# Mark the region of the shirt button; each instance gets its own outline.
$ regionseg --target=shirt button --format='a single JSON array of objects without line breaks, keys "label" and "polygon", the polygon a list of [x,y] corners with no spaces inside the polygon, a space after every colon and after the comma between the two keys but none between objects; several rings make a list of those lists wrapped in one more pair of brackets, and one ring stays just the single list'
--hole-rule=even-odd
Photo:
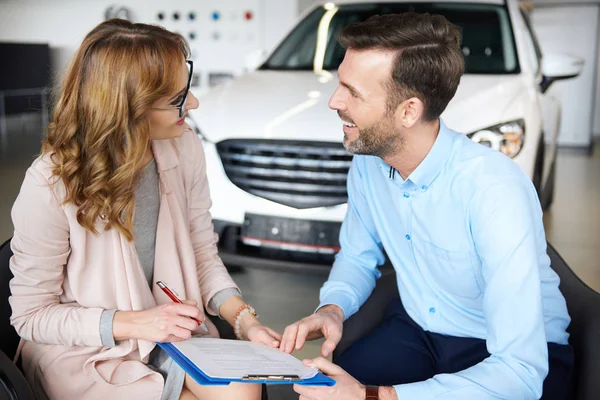
[{"label": "shirt button", "polygon": [[434,313],[436,312],[435,308],[433,307],[432,306],[429,310],[429,312],[433,314]]},{"label": "shirt button", "polygon": [[403,195],[405,198],[409,198],[411,196],[409,194],[405,192]]},{"label": "shirt button", "polygon": [[426,184],[425,186],[424,184],[421,188],[423,189],[421,190],[426,190],[427,188]]},{"label": "shirt button", "polygon": [[409,234],[406,234],[405,236],[407,240],[410,240],[411,238]]}]

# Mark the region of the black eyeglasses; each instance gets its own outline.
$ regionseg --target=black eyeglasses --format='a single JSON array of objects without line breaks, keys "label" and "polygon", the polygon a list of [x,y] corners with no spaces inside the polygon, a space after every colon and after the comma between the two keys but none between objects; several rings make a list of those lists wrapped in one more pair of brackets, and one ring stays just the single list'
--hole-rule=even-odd
[{"label": "black eyeglasses", "polygon": [[158,108],[154,107],[151,109],[160,110],[168,110],[177,109],[179,118],[183,117],[188,96],[191,84],[193,73],[193,61],[187,59],[186,62],[189,67],[189,74],[185,92],[183,93],[181,101],[177,105],[173,105],[169,108]]},{"label": "black eyeglasses", "polygon": [[184,94],[180,105],[176,107],[179,111],[179,118],[183,117],[185,107],[187,100],[193,74],[193,61],[189,60],[186,60],[186,62],[189,66],[189,74],[185,92]]}]

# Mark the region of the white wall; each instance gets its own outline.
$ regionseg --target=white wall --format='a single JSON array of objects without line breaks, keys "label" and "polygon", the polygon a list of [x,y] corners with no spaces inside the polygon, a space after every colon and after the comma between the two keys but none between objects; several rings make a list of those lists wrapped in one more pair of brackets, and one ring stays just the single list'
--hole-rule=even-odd
[{"label": "white wall", "polygon": [[600,139],[600,42],[597,50],[598,56],[597,60],[596,77],[595,100],[595,105],[593,131],[595,138]]},{"label": "white wall", "polygon": [[298,12],[299,14],[303,12],[317,2],[317,0],[298,0]]},{"label": "white wall", "polygon": [[264,17],[265,25],[265,37],[264,50],[271,51],[284,37],[295,24],[298,16],[298,7],[297,3],[302,0],[263,0]]},{"label": "white wall", "polygon": [[[132,21],[158,24],[187,36],[194,31],[196,39],[188,38],[195,63],[195,70],[200,73],[202,86],[207,87],[209,72],[240,74],[243,70],[246,55],[257,50],[272,49],[295,21],[297,14],[297,0],[169,0],[123,0],[119,2],[112,0],[1,0],[0,5],[0,41],[48,43],[50,45],[53,70],[61,73],[84,37],[91,29],[103,20],[107,7],[117,4],[130,10]],[[164,12],[169,18],[161,21],[157,19],[158,11]],[[186,17],[190,11],[196,12],[196,19],[192,21]],[[211,18],[213,11],[218,11],[220,15],[218,22]],[[171,17],[176,10],[183,17],[176,21]],[[246,11],[252,12],[252,20],[246,20],[243,16]]]},{"label": "white wall", "polygon": [[[594,106],[593,111],[594,117],[592,127],[593,136],[600,139],[600,49],[597,49],[596,72],[594,95]],[[519,0],[522,2],[532,4],[536,7],[561,6],[590,4],[600,4],[600,0]],[[557,29],[569,29],[569,26],[561,26]]]},{"label": "white wall", "polygon": [[595,114],[596,83],[598,54],[598,24],[600,12],[600,7],[595,4],[582,4],[584,5],[544,6],[535,6],[532,12],[532,21],[544,54],[555,53],[565,53],[583,59],[585,63],[581,74],[576,78],[553,83],[549,91],[562,102],[562,119],[559,137],[559,144],[568,146],[581,147],[587,147],[591,145]]}]

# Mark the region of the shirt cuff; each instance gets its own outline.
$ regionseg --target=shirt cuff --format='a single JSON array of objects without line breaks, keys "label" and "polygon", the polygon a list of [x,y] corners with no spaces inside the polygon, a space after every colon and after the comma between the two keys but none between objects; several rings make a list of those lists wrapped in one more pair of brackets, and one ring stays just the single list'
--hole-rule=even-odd
[{"label": "shirt cuff", "polygon": [[316,308],[315,313],[321,308],[327,305],[333,304],[339,306],[342,310],[344,314],[344,321],[346,320],[357,311],[358,307],[354,306],[355,300],[349,296],[343,293],[338,292],[336,293],[330,293],[323,297],[318,307]]},{"label": "shirt cuff", "polygon": [[398,399],[415,399],[424,400],[433,399],[436,397],[434,393],[432,393],[432,389],[431,383],[426,380],[426,381],[417,382],[397,385],[393,386],[396,392]]},{"label": "shirt cuff", "polygon": [[228,288],[220,291],[215,294],[210,300],[208,304],[208,308],[213,311],[222,319],[219,311],[221,307],[230,297],[235,296],[242,297],[241,292],[236,288]]},{"label": "shirt cuff", "polygon": [[114,316],[117,310],[113,309],[114,310],[106,310],[102,311],[100,319],[100,335],[101,341],[103,346],[108,347],[115,347],[116,345],[113,334],[113,322]]}]

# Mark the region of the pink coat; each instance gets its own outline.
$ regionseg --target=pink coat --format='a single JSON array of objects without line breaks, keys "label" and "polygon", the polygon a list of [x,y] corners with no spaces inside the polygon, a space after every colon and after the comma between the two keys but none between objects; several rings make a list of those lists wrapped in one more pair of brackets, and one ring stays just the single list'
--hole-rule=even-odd
[{"label": "pink coat", "polygon": [[[98,237],[87,231],[76,221],[76,206],[63,203],[65,188],[62,182],[49,186],[57,179],[52,177],[50,159],[47,154],[35,160],[27,172],[19,195],[12,210],[15,231],[11,246],[14,253],[10,266],[15,278],[10,282],[12,315],[11,322],[24,341],[22,357],[25,374],[39,398],[62,399],[160,399],[164,383],[161,375],[146,366],[148,355],[156,344],[142,340],[123,341],[114,348],[102,347],[99,331],[100,316],[104,309],[143,310],[172,301],[154,284],[150,289],[137,256],[135,246],[114,229],[104,232],[102,220],[98,222]],[[183,298],[194,299],[205,307],[214,294],[223,289],[236,287],[218,255],[215,235],[209,210],[211,203],[206,173],[205,157],[201,143],[190,129],[177,139],[153,141],[152,146],[160,179],[160,205],[156,241],[154,281],[163,280]],[[217,331],[211,323],[210,331]]]}]

